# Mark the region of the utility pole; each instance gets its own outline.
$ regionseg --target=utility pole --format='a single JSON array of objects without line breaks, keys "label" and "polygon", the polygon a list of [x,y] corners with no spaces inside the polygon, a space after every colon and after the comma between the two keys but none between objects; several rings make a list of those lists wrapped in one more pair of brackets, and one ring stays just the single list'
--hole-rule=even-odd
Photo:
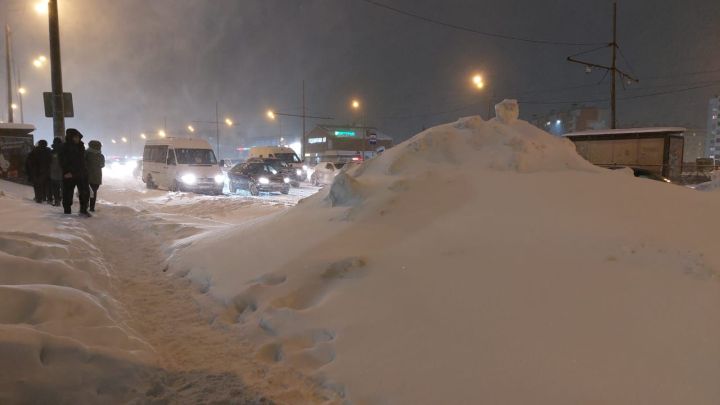
[{"label": "utility pole", "polygon": [[599,48],[583,52],[567,57],[568,61],[584,65],[590,73],[592,68],[596,68],[608,71],[611,75],[611,129],[617,129],[617,79],[618,75],[622,79],[626,79],[637,83],[639,80],[631,75],[617,68],[617,54],[619,47],[617,36],[617,2],[613,1],[613,8],[612,37],[612,42],[602,48],[610,47],[612,51],[612,56],[611,65],[607,66],[588,62],[576,59],[575,57],[592,52],[597,51]]},{"label": "utility pole", "polygon": [[305,81],[303,78],[302,85],[302,121],[301,156],[301,161],[305,162],[306,140],[306,115],[305,92]]},{"label": "utility pole", "polygon": [[616,129],[616,116],[617,102],[616,98],[617,92],[616,82],[617,74],[617,50],[618,46],[617,39],[617,2],[613,2],[613,25],[612,54],[611,77],[611,129]]},{"label": "utility pole", "polygon": [[221,158],[220,157],[220,133],[219,112],[219,102],[216,101],[216,118],[215,122],[216,126],[216,135],[217,151],[218,157],[217,155],[218,162]]},{"label": "utility pole", "polygon": [[5,29],[5,37],[6,59],[6,67],[7,89],[7,97],[8,119],[8,123],[13,123],[14,121],[12,105],[13,103],[12,90],[11,67],[11,62],[10,57],[11,53],[10,46],[10,37],[11,33],[9,24],[6,24]]},{"label": "utility pole", "polygon": [[49,31],[50,53],[53,111],[53,127],[54,137],[58,137],[64,141],[65,139],[65,112],[63,91],[59,27],[58,0],[48,0]]}]

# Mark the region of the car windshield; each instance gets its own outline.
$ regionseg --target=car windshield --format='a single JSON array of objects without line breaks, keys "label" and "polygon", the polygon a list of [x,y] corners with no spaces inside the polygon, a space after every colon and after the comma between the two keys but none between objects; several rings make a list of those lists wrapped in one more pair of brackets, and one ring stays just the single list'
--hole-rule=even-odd
[{"label": "car windshield", "polygon": [[288,164],[286,162],[279,160],[274,160],[272,161],[268,161],[267,164],[271,166],[277,170],[281,170],[286,169],[288,168]]},{"label": "car windshield", "polygon": [[213,165],[217,164],[216,158],[213,151],[209,149],[175,149],[178,164],[186,164],[209,165]]},{"label": "car windshield", "polygon": [[297,154],[296,154],[292,152],[288,153],[275,153],[274,156],[284,162],[289,163],[299,163],[301,162]]},{"label": "car windshield", "polygon": [[268,164],[262,163],[255,163],[247,165],[246,172],[252,174],[264,174],[262,173],[274,175],[278,174],[278,170],[277,170]]}]

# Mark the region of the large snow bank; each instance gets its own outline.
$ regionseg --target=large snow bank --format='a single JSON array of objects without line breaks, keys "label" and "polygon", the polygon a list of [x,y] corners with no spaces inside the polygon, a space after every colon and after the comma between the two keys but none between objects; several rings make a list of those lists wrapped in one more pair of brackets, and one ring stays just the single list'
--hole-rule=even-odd
[{"label": "large snow bank", "polygon": [[[118,321],[118,307],[108,294],[108,275],[102,256],[81,224],[74,218],[63,218],[56,208],[41,206],[23,199],[17,195],[3,191],[0,197],[0,215],[2,227],[0,231],[0,403],[94,403],[126,401],[145,394],[136,390],[143,388],[151,363],[151,349]],[[16,187],[3,182],[0,186],[4,189]]]},{"label": "large snow bank", "polygon": [[512,106],[504,105],[504,120],[471,117],[427,130],[378,157],[339,176],[331,186],[286,212],[198,239],[173,257],[170,270],[189,277],[229,305],[226,317],[262,345],[257,357],[308,371],[355,403],[435,404],[439,403],[558,404],[599,403],[628,404],[720,404],[720,324],[717,316],[720,306],[719,257],[714,234],[719,225],[717,196],[629,176],[622,176],[594,167],[577,155],[572,144],[513,118]]}]

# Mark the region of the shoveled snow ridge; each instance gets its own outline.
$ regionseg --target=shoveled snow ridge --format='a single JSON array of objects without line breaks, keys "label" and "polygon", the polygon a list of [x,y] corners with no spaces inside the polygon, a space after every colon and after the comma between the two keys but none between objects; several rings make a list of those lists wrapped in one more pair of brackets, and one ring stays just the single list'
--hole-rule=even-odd
[{"label": "shoveled snow ridge", "polygon": [[510,403],[573,404],[590,402],[621,404],[720,404],[720,327],[715,316],[720,305],[720,257],[712,236],[720,221],[715,214],[720,196],[622,175],[590,165],[576,153],[572,144],[520,121],[471,117],[425,131],[377,157],[338,176],[334,184],[288,211],[237,228],[218,230],[175,253],[169,270],[187,276],[228,305],[227,317],[263,347],[256,355],[266,362],[288,365],[311,374],[354,403]]}]

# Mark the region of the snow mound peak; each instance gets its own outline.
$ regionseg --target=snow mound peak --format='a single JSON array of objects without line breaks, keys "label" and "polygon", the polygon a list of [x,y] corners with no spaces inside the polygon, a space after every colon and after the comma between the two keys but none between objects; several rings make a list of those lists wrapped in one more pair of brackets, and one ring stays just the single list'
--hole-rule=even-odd
[{"label": "snow mound peak", "polygon": [[517,100],[512,99],[505,99],[500,103],[496,104],[495,107],[496,117],[502,122],[506,124],[511,124],[518,120],[519,114],[519,108]]},{"label": "snow mound peak", "polygon": [[599,170],[577,154],[575,147],[569,140],[552,135],[526,122],[517,119],[517,101],[507,100],[495,107],[499,113],[497,119],[485,121],[479,116],[462,118],[455,122],[428,129],[365,164],[357,174],[392,175],[410,175],[447,169],[468,171],[487,170],[530,172],[568,170],[595,171]]}]

